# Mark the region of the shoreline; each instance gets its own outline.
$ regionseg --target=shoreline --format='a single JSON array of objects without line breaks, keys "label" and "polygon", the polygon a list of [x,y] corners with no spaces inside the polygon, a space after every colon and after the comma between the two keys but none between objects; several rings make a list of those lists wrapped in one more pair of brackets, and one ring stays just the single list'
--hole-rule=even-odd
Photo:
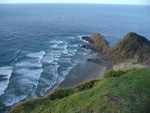
[{"label": "shoreline", "polygon": [[[65,88],[74,87],[83,83],[87,81],[94,80],[102,79],[104,74],[107,70],[112,69],[112,64],[110,62],[106,61],[104,56],[103,53],[100,53],[90,46],[91,45],[86,44],[84,45],[82,45],[81,48],[86,49],[91,49],[89,50],[94,51],[96,52],[96,56],[94,56],[90,58],[86,59],[85,63],[83,64],[85,65],[80,64],[76,65],[66,76],[64,80],[56,87],[58,88]],[[91,37],[85,36],[84,36],[80,38],[84,41],[86,41],[90,44],[93,44],[93,41],[89,38]]]},{"label": "shoreline", "polygon": [[95,80],[102,79],[103,75],[108,68],[107,65],[103,66],[105,65],[100,65],[96,63],[92,62],[86,61],[84,65],[79,64],[72,69],[66,77],[58,86],[58,88],[67,88],[76,86],[90,80]]}]

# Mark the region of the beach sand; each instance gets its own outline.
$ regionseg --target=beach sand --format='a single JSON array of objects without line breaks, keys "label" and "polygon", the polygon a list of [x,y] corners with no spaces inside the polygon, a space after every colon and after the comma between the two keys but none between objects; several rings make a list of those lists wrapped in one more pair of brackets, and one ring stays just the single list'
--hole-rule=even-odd
[{"label": "beach sand", "polygon": [[73,68],[70,72],[66,77],[64,81],[62,81],[59,85],[60,88],[66,88],[75,86],[80,84],[86,81],[93,80],[101,79],[103,74],[104,74],[107,68],[107,66],[101,65],[91,62],[86,61],[86,63],[81,65],[82,64],[79,64]]}]

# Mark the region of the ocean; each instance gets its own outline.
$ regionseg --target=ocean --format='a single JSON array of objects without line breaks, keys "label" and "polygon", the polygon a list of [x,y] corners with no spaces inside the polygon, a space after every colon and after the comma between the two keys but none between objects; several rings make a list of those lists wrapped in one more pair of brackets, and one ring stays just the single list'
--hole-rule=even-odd
[{"label": "ocean", "polygon": [[144,5],[115,5],[93,4],[0,4],[0,113],[4,113],[10,111],[11,106],[21,101],[26,100],[30,98],[35,98],[43,96],[48,92],[50,92],[53,88],[58,86],[65,78],[68,73],[77,65],[85,65],[86,59],[96,53],[91,52],[93,51],[83,49],[78,46],[87,43],[81,40],[81,36],[88,35],[98,32],[108,40],[110,46],[112,46],[125,36],[129,32],[135,32],[149,39],[150,39],[150,12],[150,6]]}]

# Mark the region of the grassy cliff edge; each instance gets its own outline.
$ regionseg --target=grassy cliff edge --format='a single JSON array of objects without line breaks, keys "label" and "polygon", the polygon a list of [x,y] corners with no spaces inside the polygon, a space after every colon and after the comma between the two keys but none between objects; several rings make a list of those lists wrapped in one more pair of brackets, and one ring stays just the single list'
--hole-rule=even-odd
[{"label": "grassy cliff edge", "polygon": [[104,79],[100,80],[97,80],[86,82],[85,83],[80,85],[73,88],[65,89],[56,89],[50,94],[42,98],[34,99],[18,104],[15,108],[10,111],[10,113],[64,113],[92,113],[90,112],[98,113],[103,112],[110,113],[108,112],[115,113],[119,112],[118,113],[122,112],[124,113],[131,112],[146,113],[150,112],[150,107],[149,109],[150,101],[150,70],[148,69],[129,69],[131,70],[123,71],[119,71],[121,70],[115,71],[111,70],[107,72],[104,76]]}]

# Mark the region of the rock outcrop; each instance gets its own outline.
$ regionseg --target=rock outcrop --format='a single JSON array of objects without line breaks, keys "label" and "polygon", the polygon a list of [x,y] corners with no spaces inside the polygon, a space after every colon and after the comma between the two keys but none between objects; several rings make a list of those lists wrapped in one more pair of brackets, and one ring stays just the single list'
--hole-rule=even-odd
[{"label": "rock outcrop", "polygon": [[[133,63],[135,64],[137,63],[146,64],[150,64],[150,41],[148,40],[144,37],[132,32],[130,32],[120,41],[113,47],[111,49],[108,45],[108,42],[98,33],[93,34],[87,41],[92,45],[85,46],[87,45],[82,46],[85,48],[91,49],[103,54],[105,58],[106,59],[112,63],[113,65],[128,61],[132,60],[134,59]],[[86,40],[86,37],[84,37],[84,40]]]},{"label": "rock outcrop", "polygon": [[108,52],[106,57],[114,64],[115,64],[125,61],[129,59],[133,59],[133,57],[136,61],[133,62],[136,63],[149,64],[150,62],[150,41],[146,39],[146,38],[139,35],[135,33],[131,32],[129,33],[120,41],[112,48],[111,48],[109,52]]},{"label": "rock outcrop", "polygon": [[94,33],[96,34],[91,35],[91,39],[93,42],[92,46],[95,50],[103,53],[107,53],[109,49],[108,44],[108,42],[98,33]]}]

